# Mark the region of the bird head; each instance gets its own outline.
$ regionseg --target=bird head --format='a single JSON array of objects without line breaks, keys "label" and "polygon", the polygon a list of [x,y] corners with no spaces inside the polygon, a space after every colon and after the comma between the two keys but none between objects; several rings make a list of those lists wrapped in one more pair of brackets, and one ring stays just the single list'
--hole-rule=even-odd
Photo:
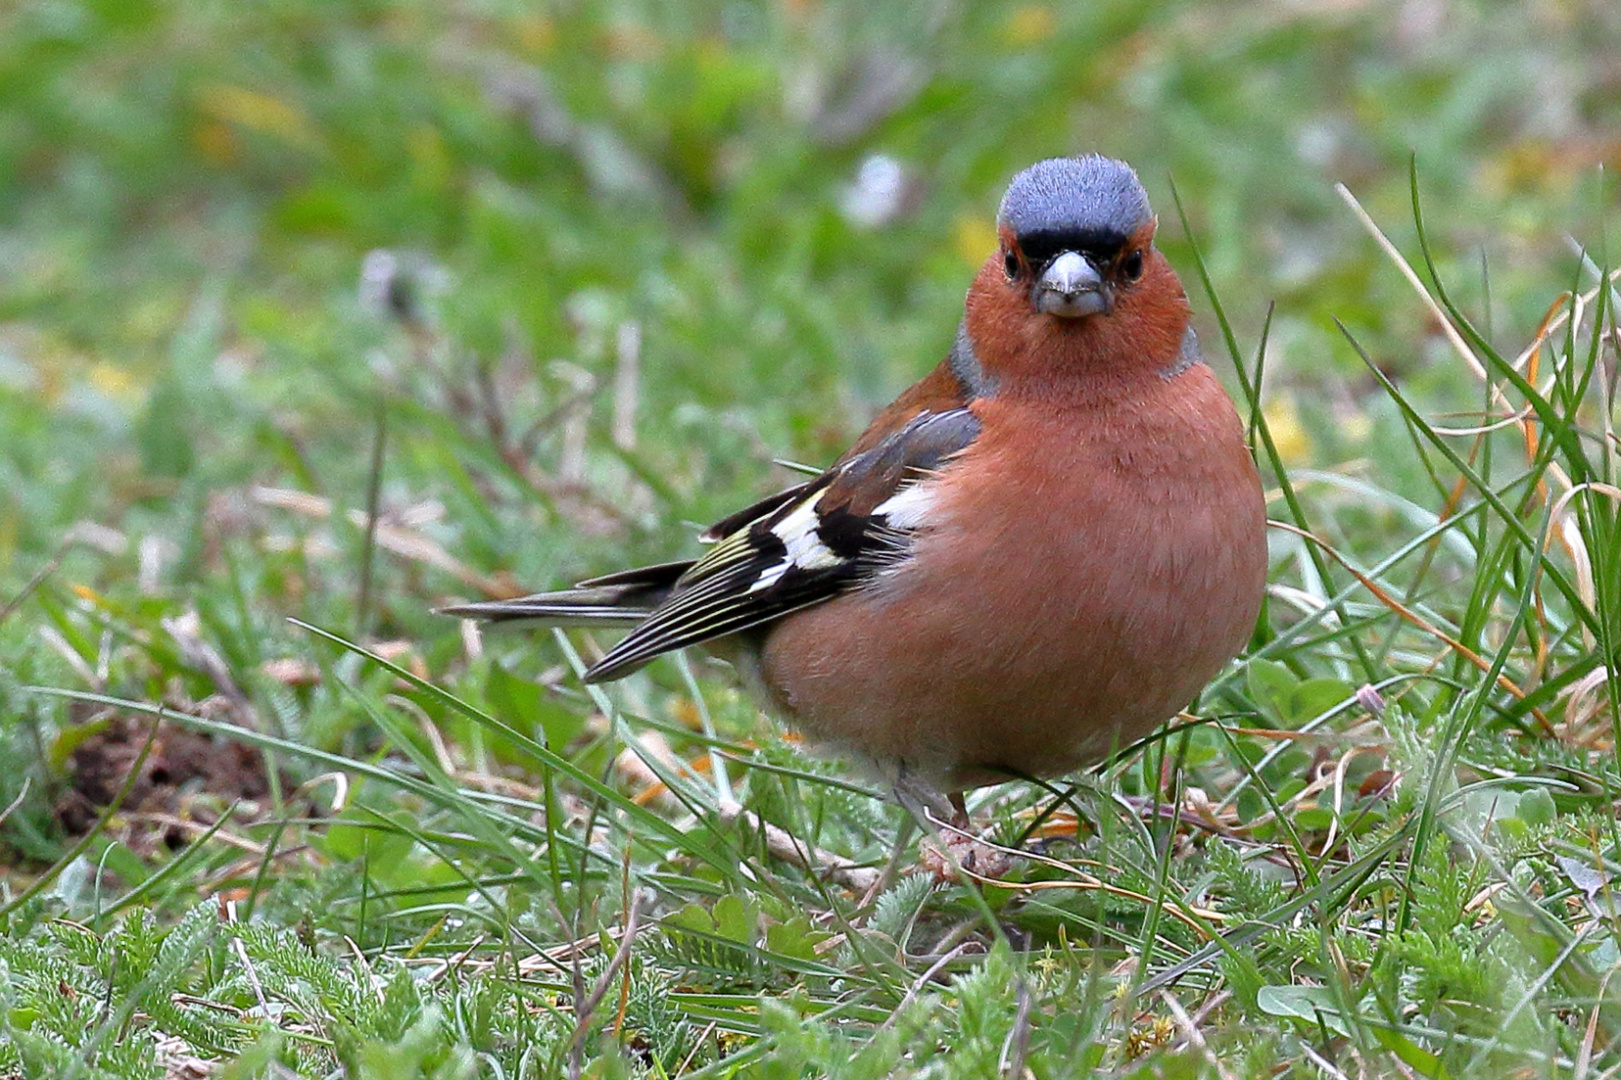
[{"label": "bird head", "polygon": [[968,326],[973,346],[990,374],[1000,376],[1022,371],[1057,376],[1061,369],[1087,372],[1160,369],[1174,362],[1189,320],[1186,297],[1173,270],[1153,244],[1157,221],[1138,177],[1126,163],[1097,155],[1039,161],[1016,175],[1005,192],[997,217],[999,244],[978,275],[968,298]]},{"label": "bird head", "polygon": [[1001,264],[1009,286],[1026,296],[1033,311],[1061,319],[1083,319],[1112,312],[1117,300],[1141,281],[1153,250],[1152,241],[1156,221],[1143,188],[1134,171],[1125,163],[1096,155],[1075,158],[1059,158],[1037,162],[1014,177],[1002,201],[998,216]]}]

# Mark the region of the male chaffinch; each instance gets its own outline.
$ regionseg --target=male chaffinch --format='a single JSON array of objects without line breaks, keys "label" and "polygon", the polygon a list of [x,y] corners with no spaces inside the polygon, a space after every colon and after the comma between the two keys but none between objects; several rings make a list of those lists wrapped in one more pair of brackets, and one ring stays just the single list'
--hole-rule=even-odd
[{"label": "male chaffinch", "polygon": [[938,808],[947,793],[960,818],[962,790],[1022,776],[1053,777],[1099,759],[1174,715],[1242,647],[1257,617],[1266,574],[1265,511],[1259,478],[1232,403],[1201,357],[1180,280],[1153,242],[1157,222],[1137,175],[1123,162],[1095,155],[1040,161],[1014,177],[998,209],[999,246],[974,277],[953,345],[943,363],[891,403],[828,471],[729,516],[702,536],[716,545],[701,558],[615,573],[560,592],[445,608],[448,614],[493,621],[630,627],[630,632],[585,673],[589,683],[618,679],[667,651],[701,643],[731,660],[772,710],[813,739],[870,767],[910,806]]}]

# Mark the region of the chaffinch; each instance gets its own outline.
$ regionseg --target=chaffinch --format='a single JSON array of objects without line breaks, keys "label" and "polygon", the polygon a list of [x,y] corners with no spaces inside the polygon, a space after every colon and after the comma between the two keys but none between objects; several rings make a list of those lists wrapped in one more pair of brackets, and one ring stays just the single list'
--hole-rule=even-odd
[{"label": "chaffinch", "polygon": [[943,362],[889,405],[830,469],[720,521],[702,536],[715,544],[703,557],[601,576],[570,590],[442,609],[449,614],[489,621],[629,627],[629,633],[585,672],[589,683],[618,679],[665,652],[700,643],[731,660],[772,710],[812,739],[869,767],[908,805],[962,809],[962,790],[1022,776],[1051,777],[1095,761],[1175,715],[1242,646],[1257,619],[1267,568],[1263,493],[1234,406],[1201,357],[1180,279],[1153,243],[1157,223],[1137,175],[1123,162],[1094,155],[1041,161],[1014,177],[997,213],[999,245],[974,277],[956,338]]}]

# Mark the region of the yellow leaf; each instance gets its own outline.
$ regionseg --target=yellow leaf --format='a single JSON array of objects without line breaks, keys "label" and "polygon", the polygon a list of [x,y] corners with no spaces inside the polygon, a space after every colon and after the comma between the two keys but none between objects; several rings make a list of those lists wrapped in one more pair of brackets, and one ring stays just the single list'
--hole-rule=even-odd
[{"label": "yellow leaf", "polygon": [[203,87],[199,104],[204,111],[217,119],[246,129],[275,137],[294,145],[313,148],[317,142],[315,130],[307,115],[297,107],[270,95],[238,86],[216,83]]},{"label": "yellow leaf", "polygon": [[1309,459],[1313,448],[1311,440],[1301,419],[1293,396],[1289,394],[1275,394],[1263,409],[1264,417],[1280,457],[1287,464],[1299,464]]},{"label": "yellow leaf", "polygon": [[1005,20],[1002,29],[1004,43],[1013,48],[1024,48],[1036,45],[1050,38],[1057,29],[1057,16],[1052,7],[1041,4],[1024,4],[1014,9]]},{"label": "yellow leaf", "polygon": [[106,362],[96,362],[88,371],[87,380],[93,388],[109,398],[122,401],[130,401],[138,397],[139,389],[136,380],[127,370]]},{"label": "yellow leaf", "polygon": [[958,215],[952,229],[953,247],[962,258],[971,265],[977,266],[997,247],[998,239],[994,226],[980,215]]},{"label": "yellow leaf", "polygon": [[517,20],[514,29],[519,45],[527,52],[538,55],[545,55],[551,52],[557,37],[557,28],[553,20],[545,16],[531,15]]}]

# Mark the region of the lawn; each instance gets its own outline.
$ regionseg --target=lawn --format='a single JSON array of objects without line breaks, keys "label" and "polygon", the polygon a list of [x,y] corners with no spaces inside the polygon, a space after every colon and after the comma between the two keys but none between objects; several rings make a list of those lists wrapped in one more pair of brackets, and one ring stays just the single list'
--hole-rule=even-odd
[{"label": "lawn", "polygon": [[[1002,4],[734,0],[724,4],[42,0],[0,8],[0,866],[0,1078],[1020,1077],[1593,1077],[1621,1075],[1620,828],[1621,450],[1612,425],[1619,334],[1610,243],[1621,154],[1621,7],[1605,0]],[[1089,149],[1131,160],[1160,213],[1160,244],[1187,284],[1207,356],[1247,416],[1273,519],[1269,598],[1248,650],[1169,729],[1066,783],[984,788],[969,803],[990,837],[1023,853],[1005,878],[942,884],[920,873],[910,820],[850,770],[806,752],[701,655],[667,659],[604,689],[577,678],[609,637],[478,633],[431,610],[692,554],[696,530],[837,456],[873,414],[948,350],[1005,181],[1033,159]]]}]

